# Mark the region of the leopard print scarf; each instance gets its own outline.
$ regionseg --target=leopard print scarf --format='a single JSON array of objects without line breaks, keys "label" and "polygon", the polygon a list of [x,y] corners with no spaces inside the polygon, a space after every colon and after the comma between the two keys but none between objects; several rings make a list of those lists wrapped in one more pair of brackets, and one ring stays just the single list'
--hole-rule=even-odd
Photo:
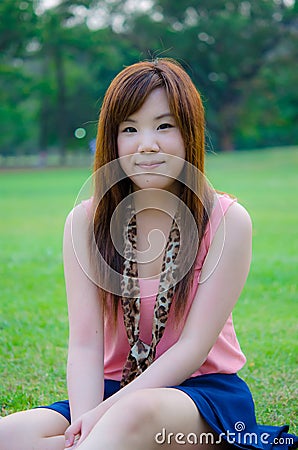
[{"label": "leopard print scarf", "polygon": [[139,338],[140,306],[141,302],[136,257],[137,231],[135,211],[130,206],[130,220],[124,231],[124,254],[123,277],[121,283],[122,298],[121,301],[124,318],[124,323],[129,343],[131,348],[122,372],[121,387],[129,383],[144,371],[154,360],[156,352],[156,347],[163,335],[171,306],[175,290],[175,276],[177,269],[175,262],[180,246],[180,236],[177,217],[173,219],[172,226],[169,235],[163,259],[162,268],[157,296],[155,302],[151,342],[149,346]]}]

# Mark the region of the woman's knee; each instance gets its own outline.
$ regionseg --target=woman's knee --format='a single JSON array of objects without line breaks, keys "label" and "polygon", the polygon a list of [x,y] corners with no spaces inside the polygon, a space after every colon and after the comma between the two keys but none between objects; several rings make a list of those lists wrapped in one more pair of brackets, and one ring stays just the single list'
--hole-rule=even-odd
[{"label": "woman's knee", "polygon": [[[96,442],[99,438],[104,440],[104,444],[100,448],[130,449],[135,448],[148,448],[144,443],[154,444],[154,434],[153,430],[157,428],[156,417],[158,413],[159,401],[157,396],[152,394],[152,390],[148,389],[130,393],[119,400],[109,409],[99,422],[97,427],[95,427],[93,437],[90,435],[90,442]],[[89,449],[94,447],[85,447]]]},{"label": "woman's knee", "polygon": [[124,432],[128,434],[139,434],[143,435],[148,427],[152,428],[158,422],[157,418],[160,404],[158,396],[153,394],[152,390],[148,389],[138,391],[129,394],[114,404],[110,411],[117,423],[117,428],[119,425],[119,432]]}]

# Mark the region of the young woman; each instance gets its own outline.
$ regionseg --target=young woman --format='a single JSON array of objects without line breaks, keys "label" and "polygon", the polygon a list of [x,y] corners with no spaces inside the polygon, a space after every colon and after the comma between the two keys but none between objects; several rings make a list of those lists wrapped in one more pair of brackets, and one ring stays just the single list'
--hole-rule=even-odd
[{"label": "young woman", "polygon": [[204,112],[200,96],[187,74],[175,61],[160,59],[153,62],[141,62],[126,68],[114,79],[106,93],[99,120],[94,169],[94,193],[92,198],[77,205],[66,219],[64,242],[64,260],[70,328],[67,376],[69,400],[9,416],[0,421],[0,450],[62,450],[67,447],[85,450],[155,450],[162,445],[167,448],[224,448],[232,446],[245,449],[282,448],[280,437],[289,437],[286,427],[262,427],[256,424],[253,401],[248,386],[236,375],[246,362],[234,332],[231,313],[247,278],[251,257],[251,223],[248,213],[234,198],[214,192],[204,177]]}]

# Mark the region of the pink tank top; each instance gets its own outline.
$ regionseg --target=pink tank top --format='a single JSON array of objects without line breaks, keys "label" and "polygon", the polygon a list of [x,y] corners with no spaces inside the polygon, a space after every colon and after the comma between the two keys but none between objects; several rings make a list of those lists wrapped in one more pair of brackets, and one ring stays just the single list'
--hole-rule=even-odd
[{"label": "pink tank top", "polygon": [[[156,359],[179,340],[186,318],[191,306],[199,285],[201,270],[211,242],[216,231],[224,215],[230,206],[235,200],[226,195],[218,195],[199,250],[195,265],[195,272],[193,285],[187,301],[184,319],[178,327],[174,325],[174,308],[171,308],[164,334],[156,349]],[[234,328],[231,314],[225,324],[216,342],[209,353],[207,358],[198,370],[192,374],[192,377],[205,374],[214,373],[236,373],[242,368],[246,361],[245,356],[241,350]],[[105,348],[104,349],[104,374],[106,379],[121,380],[122,369],[126,361],[128,353],[130,349],[123,321],[123,316],[121,307],[119,304],[118,321],[116,331],[112,330],[108,320],[105,326],[104,333]],[[151,340],[153,311],[159,284],[159,279],[148,280],[140,278],[141,309],[140,324],[140,339],[149,344]],[[91,199],[83,202],[90,218]]]}]

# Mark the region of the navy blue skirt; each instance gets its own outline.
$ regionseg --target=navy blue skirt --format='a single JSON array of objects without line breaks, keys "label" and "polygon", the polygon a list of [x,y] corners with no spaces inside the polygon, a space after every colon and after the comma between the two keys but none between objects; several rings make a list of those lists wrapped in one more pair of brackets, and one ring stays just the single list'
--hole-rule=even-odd
[{"label": "navy blue skirt", "polygon": [[[288,426],[274,426],[260,425],[256,423],[254,403],[248,385],[236,374],[208,374],[188,379],[178,386],[169,386],[184,392],[193,400],[202,416],[216,434],[213,442],[220,444],[226,442],[238,448],[246,449],[283,450],[294,449],[298,447],[298,437],[288,433]],[[54,403],[45,407],[61,413],[71,423],[69,404],[67,400]],[[120,382],[112,380],[105,380],[105,386],[104,399],[108,398],[120,389]],[[211,437],[206,435],[196,436],[195,432],[187,437],[187,442],[191,444],[199,443],[201,438],[208,439],[210,444]],[[202,444],[207,443],[203,439]],[[161,436],[162,439],[167,437]]]}]

